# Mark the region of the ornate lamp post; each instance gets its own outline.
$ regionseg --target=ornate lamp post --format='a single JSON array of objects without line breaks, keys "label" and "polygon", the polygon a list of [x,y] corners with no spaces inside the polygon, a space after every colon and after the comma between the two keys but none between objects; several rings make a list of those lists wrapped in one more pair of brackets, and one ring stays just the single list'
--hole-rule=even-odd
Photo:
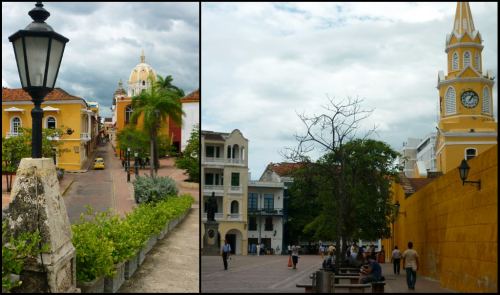
[{"label": "ornate lamp post", "polygon": [[29,93],[35,106],[31,111],[32,119],[32,158],[42,158],[42,121],[43,111],[40,106],[45,96],[53,90],[57,77],[65,46],[69,39],[55,32],[45,21],[51,14],[44,9],[42,2],[37,2],[36,7],[28,13],[34,21],[24,29],[20,30],[9,37],[9,41],[13,44],[17,66],[23,90]]}]

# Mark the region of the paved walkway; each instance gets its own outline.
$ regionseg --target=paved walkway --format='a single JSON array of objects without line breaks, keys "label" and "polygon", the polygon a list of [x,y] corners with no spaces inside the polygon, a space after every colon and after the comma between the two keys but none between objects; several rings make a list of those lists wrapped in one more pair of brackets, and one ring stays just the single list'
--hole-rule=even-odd
[{"label": "paved walkway", "polygon": [[[261,293],[279,293],[283,292],[290,293],[304,293],[304,289],[294,286],[298,283],[311,283],[309,275],[318,269],[321,265],[321,257],[314,255],[303,255],[299,258],[299,262],[296,270],[287,267],[288,256],[274,255],[266,255],[262,256],[233,256],[228,271],[224,271],[221,256],[202,256],[201,263],[201,278],[202,282],[201,289],[202,293],[242,293],[246,292]],[[416,291],[411,291],[407,289],[405,276],[402,272],[399,276],[392,275],[392,264],[387,263],[382,265],[384,275],[386,279],[385,293],[411,293],[415,292],[430,293],[448,293],[452,291],[440,287],[439,282],[428,279],[417,275]],[[335,289],[337,293],[349,292],[347,289]]]}]

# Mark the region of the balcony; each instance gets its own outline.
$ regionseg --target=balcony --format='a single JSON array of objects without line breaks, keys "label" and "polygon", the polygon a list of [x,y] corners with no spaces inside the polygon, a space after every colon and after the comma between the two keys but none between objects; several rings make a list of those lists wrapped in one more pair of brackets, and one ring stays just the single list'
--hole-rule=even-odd
[{"label": "balcony", "polygon": [[6,134],[6,138],[15,137],[21,135],[21,133],[19,132],[7,132]]},{"label": "balcony", "polygon": [[204,157],[203,160],[204,163],[224,164],[225,163],[225,159],[220,157]]},{"label": "balcony", "polygon": [[241,214],[237,213],[230,213],[232,214],[228,214],[228,221],[241,221],[242,219],[242,218]]},{"label": "balcony", "polygon": [[282,208],[248,208],[248,214],[253,215],[272,216],[283,216],[283,212],[284,213]]},{"label": "balcony", "polygon": [[222,185],[203,185],[203,189],[204,193],[209,193],[209,194],[213,192],[218,193],[224,193],[224,186]]},{"label": "balcony", "polygon": [[88,133],[82,133],[84,132],[80,133],[80,139],[83,141],[90,141],[91,137],[90,139],[90,134]]},{"label": "balcony", "polygon": [[242,186],[231,186],[230,189],[229,193],[236,194],[242,194],[243,190],[242,192]]},{"label": "balcony", "polygon": [[[215,213],[215,216],[214,217],[216,221],[223,220],[224,220],[224,218],[223,213]],[[202,219],[203,221],[207,221],[207,213],[203,213],[202,215]]]}]

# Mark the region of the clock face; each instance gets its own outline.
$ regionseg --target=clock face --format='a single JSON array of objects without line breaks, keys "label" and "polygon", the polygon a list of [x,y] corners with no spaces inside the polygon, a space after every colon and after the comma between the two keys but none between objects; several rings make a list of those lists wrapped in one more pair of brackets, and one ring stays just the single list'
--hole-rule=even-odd
[{"label": "clock face", "polygon": [[461,101],[463,105],[467,108],[473,108],[477,106],[479,101],[479,97],[478,96],[474,91],[470,90],[463,92],[461,96]]}]

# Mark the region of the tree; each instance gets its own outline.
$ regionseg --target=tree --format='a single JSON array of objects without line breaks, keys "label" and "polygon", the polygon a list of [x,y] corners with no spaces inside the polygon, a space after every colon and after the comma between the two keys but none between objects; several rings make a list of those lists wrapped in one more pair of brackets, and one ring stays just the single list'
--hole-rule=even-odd
[{"label": "tree", "polygon": [[[389,217],[391,212],[390,195],[390,180],[397,172],[397,168],[393,164],[398,154],[383,142],[367,139],[376,129],[371,129],[361,138],[356,138],[356,133],[362,120],[368,117],[373,110],[361,110],[361,100],[349,98],[345,101],[336,102],[329,98],[329,105],[324,107],[326,113],[309,117],[303,114],[298,116],[306,127],[306,135],[295,135],[298,142],[297,147],[287,149],[285,155],[289,159],[309,163],[293,178],[297,183],[294,187],[292,197],[299,198],[291,203],[299,204],[316,203],[316,211],[309,220],[303,220],[303,232],[312,234],[314,238],[330,240],[334,239],[337,245],[345,245],[349,242],[360,238],[369,240],[387,236],[389,232]],[[308,154],[319,147],[323,155],[316,161],[311,163]],[[341,249],[337,257],[338,263],[345,254],[345,249]],[[310,191],[302,191],[297,186],[306,184]]]},{"label": "tree", "polygon": [[181,97],[179,92],[169,89],[161,88],[158,83],[153,83],[150,89],[144,91],[138,95],[132,98],[132,104],[133,112],[131,118],[133,124],[137,123],[139,116],[143,115],[143,130],[148,134],[150,142],[150,152],[153,163],[151,166],[151,175],[155,177],[159,164],[159,160],[157,150],[157,142],[158,132],[162,125],[167,119],[169,116],[176,123],[180,125],[181,124],[183,112],[180,100]]},{"label": "tree", "polygon": [[196,125],[191,132],[190,138],[184,152],[180,158],[176,159],[176,165],[178,168],[187,170],[189,177],[188,181],[199,182],[200,178],[199,161],[199,129]]},{"label": "tree", "polygon": [[141,130],[131,127],[127,127],[118,132],[117,136],[118,146],[120,150],[126,150],[130,147],[132,151],[139,152],[139,157],[143,157],[149,152],[147,147],[149,143],[149,139],[148,134]]}]

